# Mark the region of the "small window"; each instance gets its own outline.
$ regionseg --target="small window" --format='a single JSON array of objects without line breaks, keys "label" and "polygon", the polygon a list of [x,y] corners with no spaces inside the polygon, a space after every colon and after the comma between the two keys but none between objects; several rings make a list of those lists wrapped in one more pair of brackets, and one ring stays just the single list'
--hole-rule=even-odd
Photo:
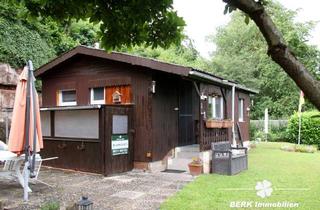
[{"label": "small window", "polygon": [[105,104],[105,89],[104,87],[101,87],[97,88],[91,88],[90,94],[91,96],[90,95],[91,100],[91,104]]},{"label": "small window", "polygon": [[208,116],[206,116],[210,119],[223,119],[223,98],[220,96],[209,96],[208,99]]},{"label": "small window", "polygon": [[244,121],[244,99],[239,99],[238,108],[239,117],[239,121],[242,122]]},{"label": "small window", "polygon": [[63,90],[59,91],[59,106],[68,106],[77,105],[76,98],[76,91],[74,90]]}]

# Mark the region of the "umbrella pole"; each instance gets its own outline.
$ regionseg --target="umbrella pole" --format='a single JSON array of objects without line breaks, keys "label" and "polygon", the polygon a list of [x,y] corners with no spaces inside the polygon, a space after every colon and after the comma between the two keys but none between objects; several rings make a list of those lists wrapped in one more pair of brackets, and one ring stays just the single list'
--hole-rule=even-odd
[{"label": "umbrella pole", "polygon": [[32,96],[32,101],[33,119],[33,145],[32,158],[32,162],[30,168],[30,177],[35,177],[34,173],[36,154],[37,139],[36,128],[36,121],[37,117],[36,106],[36,99],[37,95],[36,94],[35,81],[33,73],[33,68],[32,61],[29,61],[30,71],[30,80]]},{"label": "umbrella pole", "polygon": [[30,144],[29,134],[30,128],[30,80],[32,63],[30,60],[28,63],[28,77],[27,81],[26,100],[26,108],[25,127],[25,157],[24,176],[24,200],[27,201],[28,201],[28,188],[29,164]]}]

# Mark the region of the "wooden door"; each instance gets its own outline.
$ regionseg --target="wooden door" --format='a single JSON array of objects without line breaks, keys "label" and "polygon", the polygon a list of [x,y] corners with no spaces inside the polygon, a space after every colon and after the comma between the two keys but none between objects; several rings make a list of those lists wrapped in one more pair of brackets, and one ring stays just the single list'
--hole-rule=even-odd
[{"label": "wooden door", "polygon": [[193,86],[192,82],[188,81],[182,81],[180,82],[179,91],[179,136],[178,145],[181,146],[193,144],[197,143],[196,142],[195,134],[194,115],[194,105],[195,101],[193,99]]},{"label": "wooden door", "polygon": [[132,107],[130,106],[105,106],[105,117],[106,121],[105,126],[105,163],[105,175],[124,172],[129,171],[133,169],[133,142]]}]

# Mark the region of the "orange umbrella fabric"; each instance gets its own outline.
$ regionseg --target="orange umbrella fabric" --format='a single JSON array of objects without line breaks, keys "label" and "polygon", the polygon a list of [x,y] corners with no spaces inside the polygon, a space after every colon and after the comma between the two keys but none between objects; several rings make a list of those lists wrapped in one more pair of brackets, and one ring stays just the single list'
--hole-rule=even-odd
[{"label": "orange umbrella fabric", "polygon": [[[10,151],[19,154],[23,154],[25,147],[25,133],[26,121],[25,123],[26,115],[26,103],[27,87],[28,73],[28,69],[26,66],[20,75],[16,90],[14,106],[11,126],[9,138],[8,149]],[[34,126],[36,126],[36,146],[35,151],[38,152],[43,148],[43,143],[41,127],[40,113],[38,97],[38,93],[35,93],[36,97],[35,98],[35,104],[33,104],[33,100],[32,87],[34,85],[30,85],[31,92],[30,97],[31,97],[30,102],[30,119],[29,140],[30,150],[33,151]],[[36,125],[34,125],[34,117],[36,117]],[[34,115],[34,106],[35,106],[36,113]],[[33,83],[35,81],[30,81]]]}]

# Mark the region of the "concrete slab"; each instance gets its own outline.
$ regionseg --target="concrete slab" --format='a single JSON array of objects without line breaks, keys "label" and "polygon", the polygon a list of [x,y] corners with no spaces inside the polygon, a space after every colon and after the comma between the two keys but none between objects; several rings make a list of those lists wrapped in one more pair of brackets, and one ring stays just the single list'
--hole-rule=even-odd
[{"label": "concrete slab", "polygon": [[144,195],[145,193],[133,191],[122,191],[111,195],[111,197],[118,197],[128,199],[135,199],[139,198],[139,197]]},{"label": "concrete slab", "polygon": [[60,170],[48,168],[43,168],[38,178],[54,187],[49,187],[39,183],[30,186],[34,192],[30,194],[30,200],[28,204],[24,203],[23,198],[23,190],[16,182],[0,179],[0,201],[2,201],[7,209],[13,210],[28,209],[38,209],[47,202],[56,201],[60,203],[61,209],[65,209],[68,206],[70,206],[79,200],[81,196],[87,196],[94,204],[94,209],[102,209],[106,210],[121,209],[129,210],[138,209],[159,209],[161,203],[181,189],[188,183],[194,179],[192,176],[186,173],[164,173],[160,172],[154,173],[139,171],[136,170],[118,175],[114,176],[106,177],[99,175],[75,172],[68,172]]}]

